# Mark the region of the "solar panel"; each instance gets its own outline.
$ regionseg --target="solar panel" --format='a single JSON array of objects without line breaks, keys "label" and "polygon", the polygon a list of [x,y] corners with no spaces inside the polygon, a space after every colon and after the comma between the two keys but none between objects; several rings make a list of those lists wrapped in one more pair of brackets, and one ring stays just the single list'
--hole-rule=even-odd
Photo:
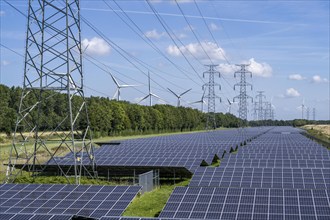
[{"label": "solar panel", "polygon": [[0,213],[0,219],[3,220],[46,220],[44,219],[51,220],[70,220],[72,219],[72,215],[56,215],[38,214],[8,214]]},{"label": "solar panel", "polygon": [[296,219],[325,219],[330,216],[329,189],[266,189],[244,188],[226,188],[204,187],[176,187],[163,210],[160,214],[159,218],[189,218],[212,219]]},{"label": "solar panel", "polygon": [[76,215],[99,218],[106,215],[118,216],[122,214],[123,212],[139,191],[142,188],[138,186],[104,186],[76,185],[61,185],[39,184],[5,184],[0,186],[1,210],[2,214],[23,214],[27,215],[32,214],[68,215]]},{"label": "solar panel", "polygon": [[[94,151],[96,165],[99,167],[119,166],[132,167],[136,166],[163,167],[184,167],[193,172],[200,166],[203,161],[205,165],[209,165],[218,158],[222,158],[225,152],[229,152],[233,148],[240,144],[247,138],[251,138],[267,129],[250,128],[246,130],[245,136],[241,135],[240,131],[236,130],[205,132],[190,134],[183,134],[166,136],[123,141],[118,145],[104,145]],[[48,164],[73,165],[72,155],[68,153],[68,155],[48,162]],[[82,161],[87,164],[90,160],[85,156]]]},{"label": "solar panel", "polygon": [[262,168],[218,167],[217,168],[211,167],[200,167],[194,174],[189,186],[200,186],[223,187],[241,187],[245,188],[249,187],[258,188],[284,188],[307,189],[319,189],[330,188],[330,168],[315,169],[301,168]]}]

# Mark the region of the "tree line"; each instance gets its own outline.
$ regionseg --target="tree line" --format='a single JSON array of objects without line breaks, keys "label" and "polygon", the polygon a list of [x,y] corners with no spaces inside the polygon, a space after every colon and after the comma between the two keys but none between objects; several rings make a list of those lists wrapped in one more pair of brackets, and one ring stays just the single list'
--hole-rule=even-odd
[{"label": "tree line", "polygon": [[330,121],[328,120],[313,120],[299,119],[295,119],[293,120],[265,120],[253,121],[249,121],[249,126],[253,127],[260,126],[289,126],[298,127],[310,124],[330,124]]},{"label": "tree line", "polygon": [[[176,107],[169,105],[164,105],[144,106],[123,101],[110,100],[108,97],[91,97],[86,98],[88,109],[88,115],[93,133],[94,137],[114,135],[159,133],[163,132],[182,131],[188,131],[204,129],[205,127],[207,113],[203,113],[199,110],[187,107]],[[18,87],[8,87],[4,85],[0,85],[0,132],[11,134],[14,130],[18,112],[22,88]],[[59,120],[67,114],[67,98],[65,94],[58,93],[50,91],[44,91],[43,93],[47,98],[41,107],[41,128],[45,128],[52,129],[56,127]],[[216,113],[216,127],[237,127],[243,124],[241,120],[231,114]],[[68,130],[70,127],[69,123],[62,126],[62,130]],[[73,102],[82,102],[80,97],[74,97]],[[32,96],[28,102],[34,103],[38,100]],[[86,125],[86,121],[82,120],[79,123],[81,127]]]}]

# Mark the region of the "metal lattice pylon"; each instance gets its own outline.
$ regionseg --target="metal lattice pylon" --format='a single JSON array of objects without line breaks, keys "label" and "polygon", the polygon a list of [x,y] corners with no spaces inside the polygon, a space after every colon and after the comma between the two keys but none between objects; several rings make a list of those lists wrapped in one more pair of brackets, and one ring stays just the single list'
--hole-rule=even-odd
[{"label": "metal lattice pylon", "polygon": [[[75,176],[75,183],[79,184],[82,173],[93,177],[95,173],[95,167],[90,128],[83,88],[82,54],[81,41],[80,10],[79,0],[30,0],[28,7],[28,18],[25,59],[24,80],[20,103],[7,172],[6,182],[13,182],[20,173],[24,170],[30,171],[34,178],[38,173],[47,170],[47,165],[51,164],[56,167],[58,174],[66,177],[69,183],[69,176]],[[68,153],[71,163],[70,168],[64,169],[56,157],[62,156]],[[47,105],[52,105],[59,113],[55,115],[45,115]],[[62,103],[53,103],[52,97],[57,97],[56,101],[62,99]]]},{"label": "metal lattice pylon", "polygon": [[247,95],[246,87],[250,86],[252,91],[252,85],[246,81],[246,74],[250,74],[251,79],[252,77],[252,73],[245,68],[250,65],[248,64],[237,64],[235,65],[240,67],[240,70],[239,70],[234,73],[234,77],[236,78],[237,74],[240,74],[240,82],[234,85],[234,91],[236,88],[236,86],[239,86],[240,90],[240,94],[238,96],[234,97],[234,101],[233,99],[234,103],[237,98],[239,102],[239,108],[238,112],[239,114],[239,118],[246,121],[247,119],[247,99],[251,99],[253,103],[253,99],[251,96]]},{"label": "metal lattice pylon", "polygon": [[257,91],[258,94],[256,96],[256,100],[258,100],[258,102],[257,102],[255,111],[257,114],[257,120],[262,120],[266,119],[264,117],[264,103],[263,98],[266,98],[264,94],[264,91]]},{"label": "metal lattice pylon", "polygon": [[203,73],[203,77],[205,77],[206,74],[209,74],[209,82],[203,85],[203,90],[205,89],[204,87],[208,87],[208,94],[203,97],[208,99],[208,110],[206,124],[206,129],[210,129],[210,128],[214,129],[216,128],[215,111],[215,99],[219,99],[221,103],[221,98],[215,94],[215,86],[219,86],[220,91],[221,89],[221,88],[220,84],[214,82],[214,75],[216,74],[220,76],[220,72],[216,71],[215,68],[219,65],[204,65],[210,68],[209,69],[209,70]]}]

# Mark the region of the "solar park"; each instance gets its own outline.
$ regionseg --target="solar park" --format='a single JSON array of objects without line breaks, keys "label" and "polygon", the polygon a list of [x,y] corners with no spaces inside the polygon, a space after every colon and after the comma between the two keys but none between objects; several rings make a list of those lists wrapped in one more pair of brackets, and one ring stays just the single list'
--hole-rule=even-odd
[{"label": "solar park", "polygon": [[[0,219],[35,219],[72,219],[76,217],[107,220],[144,219],[330,219],[330,151],[324,147],[301,134],[302,130],[291,127],[260,127],[241,129],[185,134],[128,140],[117,143],[103,143],[94,153],[98,173],[100,177],[125,175],[159,169],[161,177],[192,177],[188,187],[176,187],[158,217],[152,218],[121,216],[125,210],[141,190],[141,186],[132,185],[128,186],[75,185],[55,184],[4,184],[0,185],[1,210]],[[72,165],[71,154],[62,157],[58,157],[46,163],[50,173],[54,171],[55,163],[68,170]],[[221,160],[220,166],[216,167],[211,165],[217,160]],[[88,163],[82,154],[82,163]]]}]

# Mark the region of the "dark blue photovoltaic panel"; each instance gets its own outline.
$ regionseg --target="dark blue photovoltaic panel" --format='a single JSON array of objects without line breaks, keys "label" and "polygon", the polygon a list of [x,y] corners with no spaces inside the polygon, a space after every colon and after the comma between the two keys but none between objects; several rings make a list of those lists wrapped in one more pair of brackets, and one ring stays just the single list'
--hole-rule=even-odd
[{"label": "dark blue photovoltaic panel", "polygon": [[[236,148],[238,146],[247,138],[251,138],[270,128],[265,127],[261,129],[257,128],[248,128],[245,132],[245,136],[240,135],[241,131],[236,130],[205,132],[189,134],[182,134],[166,136],[121,141],[120,145],[103,145],[94,151],[95,160],[98,167],[107,166],[130,166],[153,167],[184,167],[193,172],[200,166],[203,161],[210,166],[214,160],[222,157],[224,153]],[[59,158],[55,158],[56,162],[53,160],[47,163],[51,165],[57,164],[64,165],[69,165],[73,164],[72,158],[72,154],[69,154],[64,157]],[[87,158],[83,158],[83,162],[87,164],[89,160]]]},{"label": "dark blue photovoltaic panel", "polygon": [[[76,215],[97,218],[108,215],[115,216],[120,216],[136,195],[140,191],[141,187],[137,186],[101,186],[79,185],[56,185],[46,184],[42,185],[36,184],[4,184],[0,185],[1,213],[4,215],[9,214],[23,214],[26,216],[20,218],[26,218],[30,215],[37,214],[60,216],[59,215],[71,216]],[[39,219],[39,216],[34,217]]]},{"label": "dark blue photovoltaic panel", "polygon": [[219,167],[201,167],[196,170],[188,188],[184,187],[176,187],[158,218],[179,219],[192,219],[196,218],[205,219],[329,219],[330,213],[329,187],[330,183],[330,151],[317,143],[300,134],[299,129],[288,127],[276,127],[261,135],[252,141],[239,148],[236,154],[226,154],[222,160]]},{"label": "dark blue photovoltaic panel", "polygon": [[69,215],[56,215],[32,214],[8,214],[0,213],[0,219],[3,220],[71,220],[73,216]]},{"label": "dark blue photovoltaic panel", "polygon": [[307,168],[268,168],[224,167],[199,167],[194,174],[189,186],[201,186],[224,187],[240,187],[245,188],[249,187],[256,188],[284,188],[307,189],[319,189],[330,188],[330,168],[311,169]]},{"label": "dark blue photovoltaic panel", "polygon": [[204,187],[176,187],[163,210],[160,214],[159,218],[189,218],[212,219],[292,219],[300,218],[305,219],[327,219],[330,215],[330,209],[329,196],[330,190],[326,189],[265,189],[243,188],[226,188]]}]

